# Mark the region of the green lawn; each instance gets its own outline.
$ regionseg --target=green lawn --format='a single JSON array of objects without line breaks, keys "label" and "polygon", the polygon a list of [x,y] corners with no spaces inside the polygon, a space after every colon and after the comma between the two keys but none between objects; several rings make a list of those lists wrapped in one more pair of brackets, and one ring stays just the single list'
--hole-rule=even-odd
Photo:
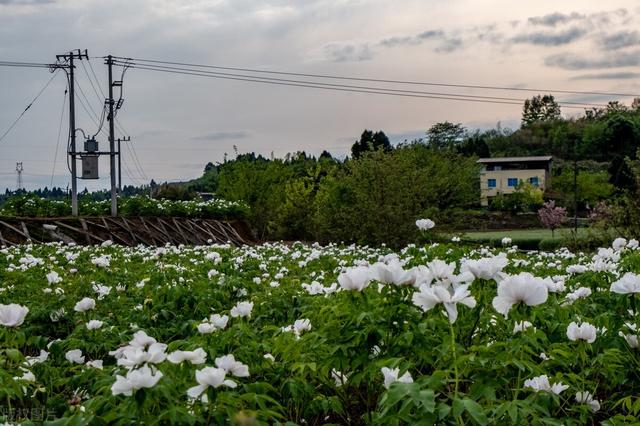
[{"label": "green lawn", "polygon": [[[540,228],[540,229],[508,230],[504,230],[480,232],[467,231],[463,233],[464,237],[471,240],[482,240],[509,237],[513,239],[543,239],[552,238],[552,232],[547,229]],[[555,230],[555,237],[558,238],[568,236],[572,229],[570,228],[564,228]],[[578,228],[578,236],[587,236],[588,228]]]}]

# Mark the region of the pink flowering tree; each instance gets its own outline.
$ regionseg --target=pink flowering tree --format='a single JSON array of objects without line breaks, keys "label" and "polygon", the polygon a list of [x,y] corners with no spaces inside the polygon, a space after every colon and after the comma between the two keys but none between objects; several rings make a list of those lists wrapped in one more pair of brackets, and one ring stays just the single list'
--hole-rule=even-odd
[{"label": "pink flowering tree", "polygon": [[565,221],[567,216],[567,212],[565,208],[561,207],[556,207],[554,201],[547,201],[538,211],[538,215],[539,219],[543,226],[544,226],[552,231],[552,238],[555,238],[554,231]]}]

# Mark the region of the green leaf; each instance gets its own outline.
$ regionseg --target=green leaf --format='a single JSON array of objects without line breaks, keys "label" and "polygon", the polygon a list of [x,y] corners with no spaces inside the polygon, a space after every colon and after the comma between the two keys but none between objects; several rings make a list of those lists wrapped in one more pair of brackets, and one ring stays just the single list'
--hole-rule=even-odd
[{"label": "green leaf", "polygon": [[478,424],[482,425],[486,425],[488,422],[487,416],[485,414],[481,405],[471,399],[465,398],[463,402],[465,409]]}]

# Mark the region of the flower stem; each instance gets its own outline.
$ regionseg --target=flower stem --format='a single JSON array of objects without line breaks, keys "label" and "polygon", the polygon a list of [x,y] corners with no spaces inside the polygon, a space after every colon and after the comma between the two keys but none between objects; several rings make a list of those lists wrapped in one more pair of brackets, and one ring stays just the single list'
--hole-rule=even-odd
[{"label": "flower stem", "polygon": [[449,323],[450,327],[451,343],[452,352],[454,368],[455,379],[454,396],[456,398],[458,397],[459,381],[459,373],[457,363],[456,343],[455,336],[454,328],[452,323]]}]

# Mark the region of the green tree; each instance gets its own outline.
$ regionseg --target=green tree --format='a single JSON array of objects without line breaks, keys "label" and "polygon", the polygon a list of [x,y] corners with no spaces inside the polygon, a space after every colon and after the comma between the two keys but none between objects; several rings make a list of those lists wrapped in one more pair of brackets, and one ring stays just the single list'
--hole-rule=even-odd
[{"label": "green tree", "polygon": [[359,140],[352,145],[351,150],[352,158],[359,158],[364,153],[370,151],[382,150],[387,151],[391,150],[391,144],[387,136],[381,131],[374,132],[370,130],[364,130]]},{"label": "green tree", "polygon": [[[606,172],[591,172],[583,170],[579,170],[577,176],[577,200],[580,206],[594,206],[597,202],[608,199],[612,194],[615,187],[609,181],[609,174]],[[574,199],[574,171],[570,168],[565,168],[559,176],[552,177],[551,184],[553,191],[558,193],[564,205],[571,205]]]},{"label": "green tree", "polygon": [[537,122],[552,121],[560,119],[561,115],[560,107],[552,95],[538,95],[526,100],[523,107],[522,122],[521,124],[523,128],[528,127]]},{"label": "green tree", "polygon": [[336,169],[325,179],[321,181],[316,200],[315,215],[317,238],[322,241],[342,241],[384,244],[399,246],[415,240],[418,235],[414,220],[427,216],[437,221],[447,218],[449,209],[460,208],[475,205],[479,198],[478,177],[479,171],[474,159],[462,156],[454,152],[433,150],[419,143],[400,146],[391,152],[377,151],[367,153],[357,160],[349,160],[342,168]]},{"label": "green tree", "polygon": [[430,127],[426,133],[428,146],[440,149],[447,148],[451,148],[460,143],[463,139],[466,133],[465,127],[460,123],[453,123],[447,121],[443,122],[437,123]]}]

